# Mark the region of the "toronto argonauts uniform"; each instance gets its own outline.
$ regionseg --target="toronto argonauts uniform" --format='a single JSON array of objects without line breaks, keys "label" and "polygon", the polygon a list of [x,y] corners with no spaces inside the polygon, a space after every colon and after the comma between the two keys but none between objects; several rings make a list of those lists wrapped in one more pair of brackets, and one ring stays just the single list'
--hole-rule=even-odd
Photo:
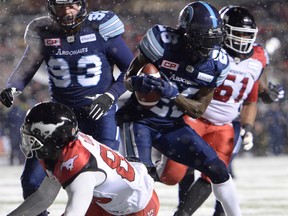
[{"label": "toronto argonauts uniform", "polygon": [[[101,94],[107,91],[117,98],[126,91],[123,85],[123,76],[132,58],[131,53],[118,37],[124,32],[124,25],[114,13],[107,11],[98,11],[96,12],[91,12],[84,21],[82,28],[73,36],[66,33],[48,17],[43,17],[33,20],[26,29],[25,40],[27,44],[37,46],[42,50],[42,54],[46,63],[49,75],[51,95],[53,99],[73,108],[78,107],[82,107],[90,104],[92,102],[84,96],[94,96],[97,94]],[[10,85],[15,87],[21,91],[26,84],[23,80],[9,80]],[[115,83],[112,72],[115,63],[122,72],[121,77]]]},{"label": "toronto argonauts uniform", "polygon": [[[10,77],[7,83],[6,88],[14,87],[21,91],[26,87],[36,72],[42,62],[38,63],[38,59],[45,61],[49,77],[49,89],[51,94],[52,100],[64,104],[73,109],[76,115],[81,131],[93,136],[95,139],[105,144],[114,149],[118,149],[119,147],[117,126],[115,122],[116,102],[119,96],[126,91],[123,81],[124,74],[133,58],[133,54],[124,41],[121,35],[124,31],[124,25],[114,13],[109,11],[98,11],[89,13],[81,24],[81,28],[74,35],[67,32],[49,17],[42,17],[34,19],[26,28],[25,39],[29,52],[37,52],[37,62],[33,63],[33,68],[23,65],[16,70]],[[21,180],[25,199],[38,187],[45,176],[44,172],[36,158],[27,160]],[[98,120],[95,120],[89,117],[89,106],[92,100],[86,97],[92,97],[107,92],[113,95],[115,99],[114,105],[109,109],[107,113]],[[113,70],[115,64],[122,71],[116,81],[113,76]]]},{"label": "toronto argonauts uniform", "polygon": [[[113,143],[116,137],[116,128],[114,120],[114,116],[116,109],[116,104],[112,106],[106,115],[97,121],[89,118],[87,107],[91,104],[92,100],[86,97],[90,97],[107,92],[112,94],[116,100],[126,90],[123,84],[123,77],[133,57],[133,55],[127,46],[123,41],[121,35],[124,31],[124,25],[114,13],[110,11],[98,11],[88,14],[78,32],[74,35],[69,35],[56,23],[49,17],[41,17],[34,20],[28,25],[25,34],[25,41],[33,49],[39,49],[46,64],[49,75],[49,84],[52,100],[62,103],[73,109],[78,117],[80,127],[83,132],[90,134],[96,139],[116,149],[118,148],[118,144]],[[8,82],[7,87],[15,87],[19,90],[22,91],[36,71],[31,71],[21,67],[20,73],[13,73]],[[117,65],[121,72],[120,76],[115,80],[113,76],[114,65]]]},{"label": "toronto argonauts uniform", "polygon": [[[128,155],[138,157],[148,166],[153,166],[151,159],[151,142],[153,139],[153,146],[165,155],[172,159],[184,164],[191,166],[204,171],[202,165],[198,160],[205,162],[211,161],[217,157],[216,153],[187,125],[183,121],[183,114],[174,104],[173,100],[162,98],[156,106],[149,110],[143,109],[138,103],[133,94],[123,107],[116,114],[119,124],[124,122],[123,126],[124,140],[128,146],[126,146]],[[229,61],[226,53],[222,50],[214,50],[209,58],[203,58],[199,60],[199,57],[193,58],[183,51],[183,46],[178,30],[170,28],[161,25],[157,25],[147,31],[140,44],[140,51],[147,57],[158,67],[162,74],[162,78],[166,79],[173,83],[178,89],[181,94],[188,98],[193,98],[193,96],[202,87],[216,87],[223,83],[229,69]]]},{"label": "toronto argonauts uniform", "polygon": [[[160,25],[157,25],[149,30],[141,42],[140,47],[141,51],[151,60],[170,81],[178,87],[179,92],[189,98],[192,98],[195,93],[202,87],[216,87],[222,83],[226,77],[228,61],[227,56],[223,50],[220,51],[214,50],[210,58],[200,61],[197,59],[191,61],[191,57],[179,49],[181,46],[180,36],[177,32],[177,30]],[[163,98],[155,107],[150,110],[161,117],[176,118],[183,114],[178,110],[177,110],[173,102]]]}]

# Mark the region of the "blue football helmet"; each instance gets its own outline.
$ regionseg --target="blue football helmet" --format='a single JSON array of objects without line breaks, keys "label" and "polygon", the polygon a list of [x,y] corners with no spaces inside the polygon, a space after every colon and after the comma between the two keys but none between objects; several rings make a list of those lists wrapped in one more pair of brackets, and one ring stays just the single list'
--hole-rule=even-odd
[{"label": "blue football helmet", "polygon": [[[55,21],[57,22],[66,29],[72,29],[79,25],[85,18],[87,14],[87,4],[86,0],[47,0],[49,16]],[[62,16],[57,15],[55,7],[58,6],[62,6],[67,5],[69,4],[78,4],[79,6],[79,11],[75,18],[73,19],[65,17],[60,17]]]},{"label": "blue football helmet", "polygon": [[47,159],[45,158],[53,159],[61,149],[65,146],[70,142],[76,139],[78,130],[78,123],[75,114],[66,106],[62,104],[53,102],[43,102],[37,104],[32,108],[28,111],[23,124],[21,128],[21,134],[22,138],[21,149],[27,158],[31,157],[35,154],[38,159]]},{"label": "blue football helmet", "polygon": [[251,13],[247,9],[243,7],[237,6],[233,6],[229,5],[231,6],[226,6],[222,8],[219,12],[222,19],[227,36],[224,42],[225,47],[239,54],[247,54],[251,52],[254,43],[258,32],[258,28],[256,26],[255,20]]},{"label": "blue football helmet", "polygon": [[217,9],[213,6],[208,3],[202,1],[198,1],[189,4],[184,7],[180,13],[178,23],[179,27],[183,30],[184,39],[186,48],[191,52],[197,52],[204,56],[208,56],[211,50],[215,49],[220,47],[223,42],[224,38],[224,33],[221,19]]}]

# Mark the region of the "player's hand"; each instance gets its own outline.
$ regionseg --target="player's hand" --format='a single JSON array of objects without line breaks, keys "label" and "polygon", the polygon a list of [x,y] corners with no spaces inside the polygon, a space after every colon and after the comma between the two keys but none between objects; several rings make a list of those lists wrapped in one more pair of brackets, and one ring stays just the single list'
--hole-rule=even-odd
[{"label": "player's hand", "polygon": [[285,93],[282,85],[280,84],[276,84],[276,85],[270,82],[268,84],[269,91],[269,95],[272,100],[276,102],[283,98]]},{"label": "player's hand", "polygon": [[22,92],[16,89],[17,88],[11,87],[13,88],[8,88],[3,90],[0,94],[0,100],[4,106],[5,105],[8,108],[12,106],[15,95],[16,96]]},{"label": "player's hand", "polygon": [[90,106],[90,111],[89,115],[92,119],[97,120],[103,116],[109,109],[112,105],[114,101],[114,98],[112,94],[108,93],[104,93],[96,96],[97,97],[91,98],[93,100],[91,105]]},{"label": "player's hand", "polygon": [[145,94],[151,92],[153,89],[154,91],[153,81],[151,81],[151,76],[144,74],[145,75],[137,76],[132,76],[129,81],[134,91],[140,92]]},{"label": "player's hand", "polygon": [[170,82],[160,78],[151,77],[148,84],[153,85],[153,88],[160,93],[161,96],[168,99],[175,99],[179,94],[178,88],[175,86]]},{"label": "player's hand", "polygon": [[250,124],[246,124],[242,126],[240,131],[240,135],[242,138],[242,143],[244,150],[248,151],[252,149],[253,145],[253,141],[252,126]]}]

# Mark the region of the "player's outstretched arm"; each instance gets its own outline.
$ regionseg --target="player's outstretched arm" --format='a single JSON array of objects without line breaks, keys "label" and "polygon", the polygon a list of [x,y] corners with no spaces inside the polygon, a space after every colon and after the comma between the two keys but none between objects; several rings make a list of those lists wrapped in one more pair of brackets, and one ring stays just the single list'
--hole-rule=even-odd
[{"label": "player's outstretched arm", "polygon": [[47,177],[45,177],[45,178],[36,192],[35,192],[30,196],[18,207],[15,210],[8,214],[8,216],[26,216],[37,215],[39,214],[45,210],[53,203],[57,196],[61,188],[61,186],[58,182]]}]

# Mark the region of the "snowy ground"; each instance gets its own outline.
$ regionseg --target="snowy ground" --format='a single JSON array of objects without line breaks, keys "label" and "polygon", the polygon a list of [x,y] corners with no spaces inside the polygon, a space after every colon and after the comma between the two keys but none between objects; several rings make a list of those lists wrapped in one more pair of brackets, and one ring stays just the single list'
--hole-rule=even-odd
[{"label": "snowy ground", "polygon": [[[236,177],[235,182],[238,192],[243,214],[243,216],[288,216],[288,156],[282,156],[280,157],[245,157],[237,158],[234,162],[234,168]],[[0,167],[0,215],[3,216],[12,210],[22,201],[19,177],[21,173],[22,167],[20,166],[8,166],[2,161]],[[177,186],[166,186],[157,183],[155,186],[160,199],[161,205],[159,216],[172,216],[177,203]],[[58,216],[62,213],[67,198],[65,192],[62,190],[52,207],[48,210],[52,213],[48,216]],[[211,216],[214,202],[214,197],[210,196],[206,203],[193,215],[197,216]]]}]

